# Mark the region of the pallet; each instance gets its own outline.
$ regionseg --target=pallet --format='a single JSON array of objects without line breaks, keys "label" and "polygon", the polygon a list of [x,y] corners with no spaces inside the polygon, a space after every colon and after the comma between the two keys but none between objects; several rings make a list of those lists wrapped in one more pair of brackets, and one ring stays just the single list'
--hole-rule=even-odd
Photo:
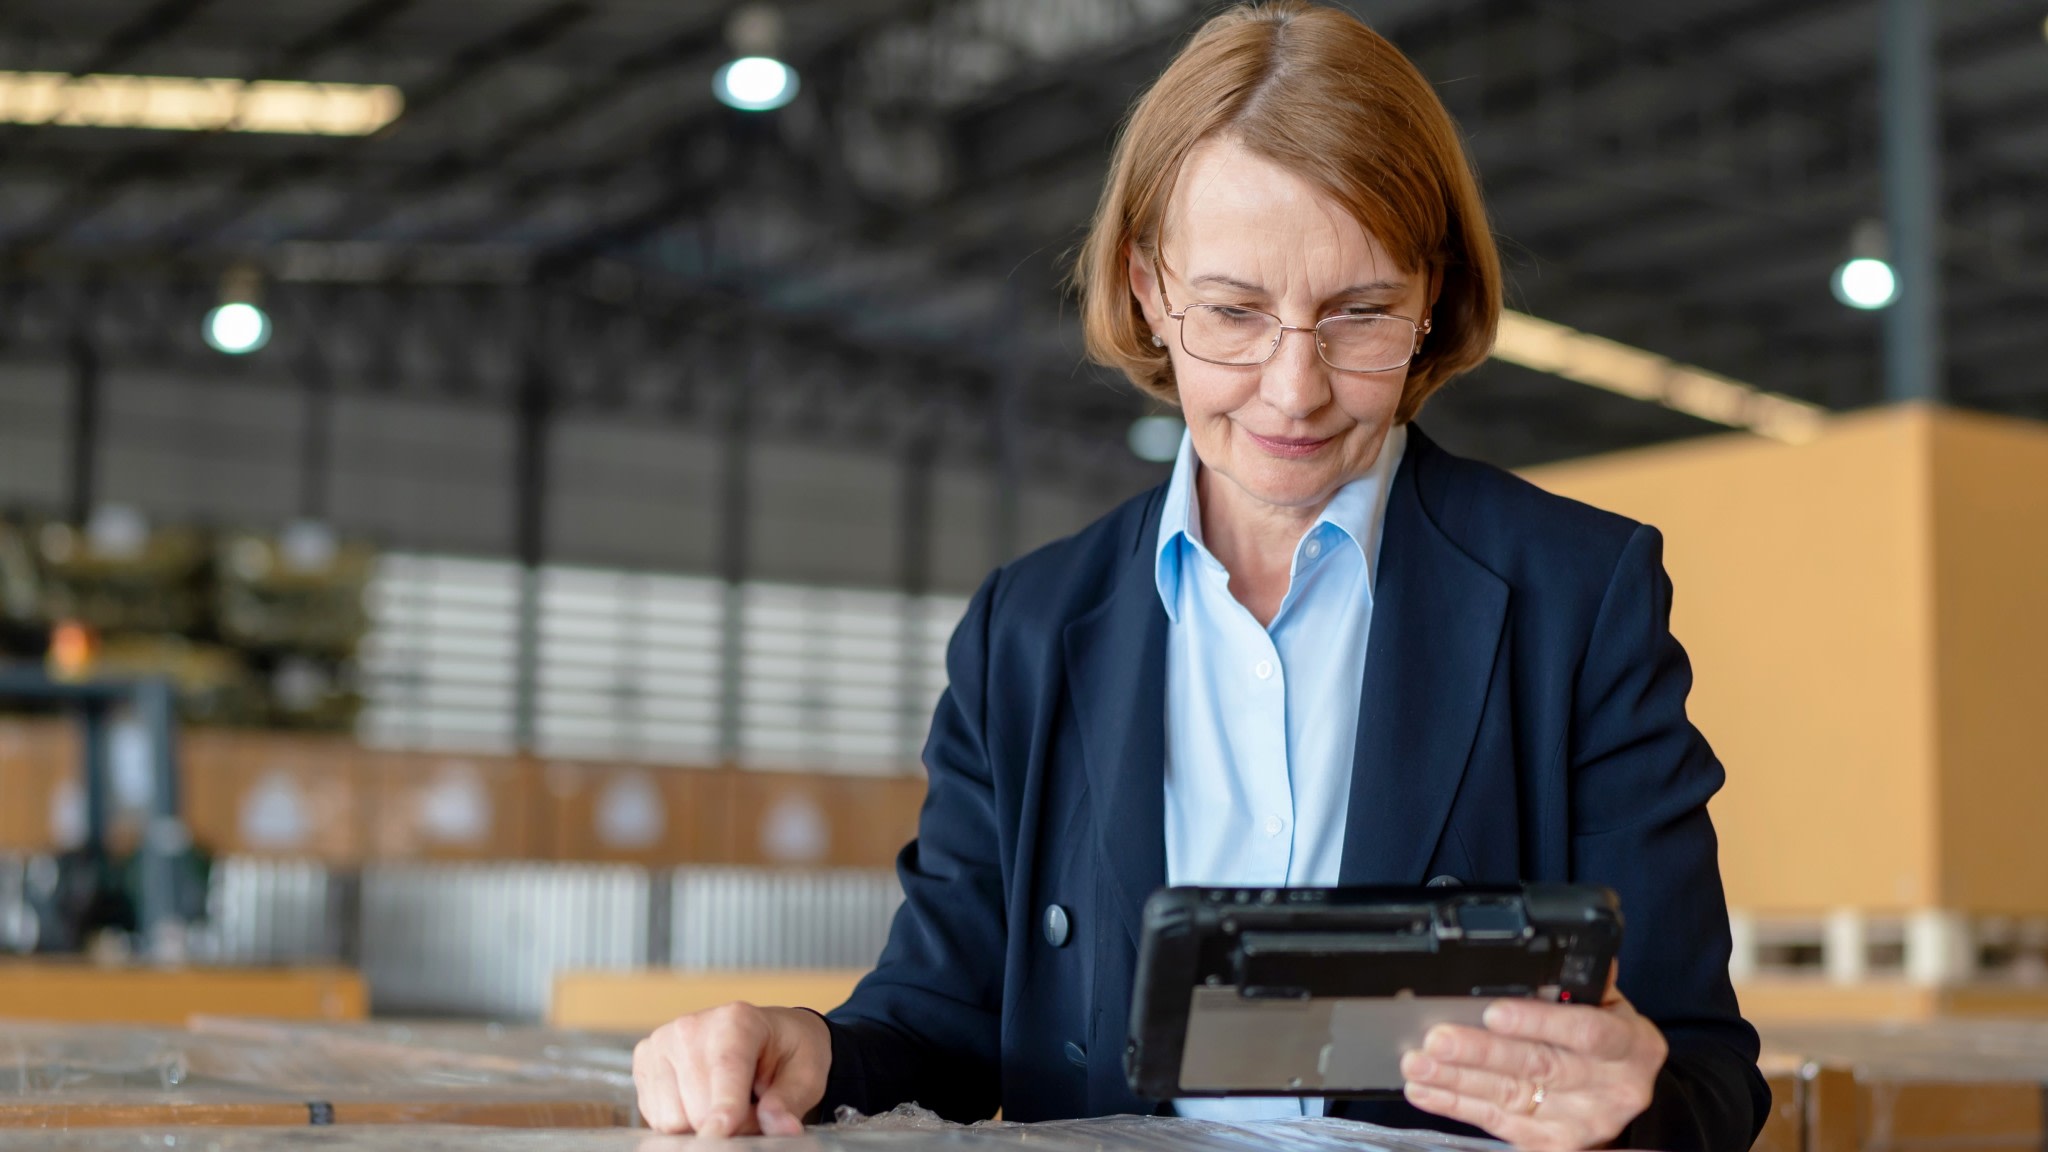
[{"label": "pallet", "polygon": [[1924,910],[1908,913],[1875,913],[1857,909],[1839,909],[1822,916],[1731,912],[1731,976],[1738,985],[1768,980],[1801,979],[1848,987],[1877,982],[1927,988],[1985,984],[2023,988],[2048,987],[2048,919],[1978,916],[1947,910]]}]

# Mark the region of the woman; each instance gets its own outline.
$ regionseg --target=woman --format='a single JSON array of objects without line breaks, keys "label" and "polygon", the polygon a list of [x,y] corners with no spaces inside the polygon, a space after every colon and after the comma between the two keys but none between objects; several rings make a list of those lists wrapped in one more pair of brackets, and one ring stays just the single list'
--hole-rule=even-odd
[{"label": "woman", "polygon": [[[1725,971],[1730,945],[1707,803],[1724,774],[1684,711],[1690,669],[1667,627],[1670,591],[1655,530],[1563,500],[1438,448],[1409,423],[1433,390],[1486,357],[1499,312],[1499,269],[1477,190],[1448,116],[1412,64],[1351,16],[1296,1],[1235,8],[1207,23],[1133,110],[1077,273],[1090,353],[1184,412],[1188,430],[1171,482],[987,578],[955,634],[926,758],[930,787],[918,838],[899,859],[906,900],[876,971],[831,1015],[736,1005],[665,1025],[635,1053],[642,1109],[656,1129],[791,1132],[814,1109],[847,1103],[872,1113],[912,1099],[949,1117],[1025,1120],[1159,1110],[1128,1092],[1120,1066],[1142,902],[1159,885],[1578,881],[1616,888],[1629,921],[1615,988],[1602,1006],[1500,1002],[1480,1029],[1441,1027],[1403,1061],[1406,1101],[1329,1103],[1331,1114],[1400,1125],[1483,1130],[1525,1147],[1748,1148],[1769,1101]],[[1180,1114],[1236,1118],[1321,1112],[1320,1100],[1177,1101]]]}]

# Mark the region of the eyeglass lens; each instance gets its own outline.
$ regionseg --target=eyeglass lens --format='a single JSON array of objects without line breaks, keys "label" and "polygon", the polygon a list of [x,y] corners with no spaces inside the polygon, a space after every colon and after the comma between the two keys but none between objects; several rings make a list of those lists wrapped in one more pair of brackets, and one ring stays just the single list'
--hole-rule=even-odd
[{"label": "eyeglass lens", "polygon": [[[1219,364],[1243,366],[1262,363],[1271,357],[1282,332],[1280,321],[1264,312],[1218,305],[1192,305],[1186,308],[1182,324],[1183,347],[1190,355]],[[1332,367],[1346,371],[1384,371],[1408,362],[1413,352],[1415,326],[1402,316],[1333,316],[1314,330],[1321,356]]]}]

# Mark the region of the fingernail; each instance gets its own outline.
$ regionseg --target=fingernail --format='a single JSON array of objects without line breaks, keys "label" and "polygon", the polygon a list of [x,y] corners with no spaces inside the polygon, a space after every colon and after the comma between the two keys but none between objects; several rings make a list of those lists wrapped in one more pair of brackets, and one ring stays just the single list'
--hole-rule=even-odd
[{"label": "fingernail", "polygon": [[1494,1029],[1507,1029],[1514,1024],[1514,1012],[1508,1005],[1497,1001],[1487,1007],[1483,1015],[1483,1021],[1487,1027]]},{"label": "fingernail", "polygon": [[1430,1030],[1425,1039],[1425,1051],[1431,1055],[1442,1058],[1454,1055],[1455,1041],[1447,1030],[1440,1026]]},{"label": "fingernail", "polygon": [[1438,1089],[1425,1085],[1409,1082],[1404,1087],[1404,1094],[1409,1101],[1418,1105],[1423,1105],[1440,1098],[1442,1094]]},{"label": "fingernail", "polygon": [[1421,1051],[1409,1051],[1402,1057],[1402,1074],[1409,1079],[1429,1079],[1437,1073],[1437,1063]]}]

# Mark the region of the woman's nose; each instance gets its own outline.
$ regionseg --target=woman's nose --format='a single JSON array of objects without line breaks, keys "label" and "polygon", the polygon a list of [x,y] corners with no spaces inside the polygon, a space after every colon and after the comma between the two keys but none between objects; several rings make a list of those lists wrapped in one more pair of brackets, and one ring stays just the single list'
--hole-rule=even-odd
[{"label": "woman's nose", "polygon": [[1265,365],[1261,381],[1261,398],[1289,419],[1306,419],[1325,405],[1331,395],[1327,367],[1319,354],[1316,343],[1318,336],[1314,329],[1284,331],[1279,346]]}]

